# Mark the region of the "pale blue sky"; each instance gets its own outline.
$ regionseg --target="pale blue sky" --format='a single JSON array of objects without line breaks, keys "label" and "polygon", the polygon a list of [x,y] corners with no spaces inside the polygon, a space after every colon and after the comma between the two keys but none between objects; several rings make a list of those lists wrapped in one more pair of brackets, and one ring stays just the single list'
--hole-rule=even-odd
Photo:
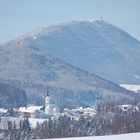
[{"label": "pale blue sky", "polygon": [[135,37],[140,40],[140,14],[139,16],[140,10],[140,0],[0,0],[0,42],[4,42],[12,39],[20,35],[33,29],[34,28],[46,25],[50,25],[73,20],[82,20],[99,19],[100,16],[103,16],[104,20],[118,26],[119,27],[125,30],[129,33]]}]

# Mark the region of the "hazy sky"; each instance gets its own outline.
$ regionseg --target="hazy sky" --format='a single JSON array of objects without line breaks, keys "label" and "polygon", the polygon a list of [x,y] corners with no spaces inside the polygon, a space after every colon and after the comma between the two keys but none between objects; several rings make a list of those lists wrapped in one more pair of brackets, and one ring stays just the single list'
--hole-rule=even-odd
[{"label": "hazy sky", "polygon": [[104,19],[106,21],[116,25],[121,28],[125,30],[129,33],[135,37],[140,40],[140,0],[0,0],[0,42],[4,42],[31,30],[34,28],[46,25],[50,25],[68,21],[75,20],[82,20],[99,19],[101,15]]}]

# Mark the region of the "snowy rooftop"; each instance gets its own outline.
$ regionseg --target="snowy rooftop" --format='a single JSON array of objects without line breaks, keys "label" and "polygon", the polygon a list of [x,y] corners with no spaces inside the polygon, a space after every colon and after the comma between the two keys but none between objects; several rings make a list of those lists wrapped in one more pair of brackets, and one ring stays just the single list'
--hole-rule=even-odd
[{"label": "snowy rooftop", "polygon": [[0,109],[0,113],[6,113],[7,111],[7,109],[1,108]]},{"label": "snowy rooftop", "polygon": [[89,116],[93,116],[97,113],[96,112],[95,108],[86,107],[88,108],[86,108],[81,107],[74,109],[72,109],[68,110],[70,109],[66,109],[64,110],[64,114],[66,114],[68,116],[70,116],[76,119],[80,118],[82,116],[80,115]]},{"label": "snowy rooftop", "polygon": [[37,111],[35,110],[39,110],[44,106],[31,106],[27,107],[20,107],[18,111],[20,112],[24,112],[31,113]]}]

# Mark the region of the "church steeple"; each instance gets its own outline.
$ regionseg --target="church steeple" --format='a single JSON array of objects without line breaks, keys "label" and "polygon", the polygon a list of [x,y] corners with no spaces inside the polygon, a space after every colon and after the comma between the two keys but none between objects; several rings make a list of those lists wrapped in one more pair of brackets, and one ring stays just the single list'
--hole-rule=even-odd
[{"label": "church steeple", "polygon": [[47,87],[45,101],[45,113],[49,115],[53,115],[59,112],[59,108],[54,104],[51,103],[50,97],[51,97],[49,93],[49,88]]},{"label": "church steeple", "polygon": [[45,96],[49,97],[49,88],[47,88],[47,95]]},{"label": "church steeple", "polygon": [[45,112],[48,113],[49,113],[50,109],[50,99],[49,92],[49,88],[47,88],[47,94],[45,100]]}]

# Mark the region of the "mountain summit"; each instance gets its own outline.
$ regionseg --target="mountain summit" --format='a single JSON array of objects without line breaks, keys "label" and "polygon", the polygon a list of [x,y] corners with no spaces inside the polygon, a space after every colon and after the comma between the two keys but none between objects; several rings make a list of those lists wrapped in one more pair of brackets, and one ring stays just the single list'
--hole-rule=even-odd
[{"label": "mountain summit", "polygon": [[140,84],[140,56],[139,58],[140,52],[140,42],[134,38],[124,31],[113,25],[106,22],[102,20],[95,21],[75,21],[63,24],[41,28],[35,30],[20,37],[14,41],[18,46],[26,45],[31,48],[42,51],[46,51],[55,56],[75,66],[85,70],[91,73],[93,73],[116,83]]},{"label": "mountain summit", "polygon": [[[50,95],[53,96],[53,102],[59,105],[62,103],[62,100],[67,104],[76,105],[77,103],[81,105],[93,105],[98,100],[117,102],[124,103],[135,100],[135,96],[132,91],[128,91],[115,84],[104,79],[94,74],[91,74],[85,70],[99,74],[105,77],[108,68],[108,73],[112,79],[116,77],[126,71],[126,73],[132,73],[131,69],[127,69],[126,65],[135,67],[135,63],[126,63],[124,62],[130,60],[130,55],[123,55],[139,48],[139,42],[131,37],[125,33],[122,35],[120,30],[113,26],[103,21],[96,21],[94,22],[73,22],[56,26],[52,26],[36,30],[0,46],[0,79],[6,83],[17,87],[25,90],[29,100],[27,100],[31,103],[35,101],[39,103],[42,98],[41,104],[43,102],[48,86],[50,89]],[[139,59],[139,57],[133,55],[131,61],[135,58]],[[116,46],[112,44],[117,44],[118,40],[122,42]],[[128,40],[129,37],[129,43],[124,40]],[[135,43],[134,47],[130,46]],[[119,31],[120,35],[116,35]],[[61,98],[65,96],[65,100]],[[125,74],[122,78],[125,79]],[[123,41],[119,40],[121,37]],[[121,51],[126,49],[127,51]],[[127,37],[123,39],[124,36]],[[136,54],[139,52],[137,50]],[[86,70],[79,69],[81,68]],[[128,51],[129,49],[132,51]],[[128,79],[126,76],[126,80]]]}]

